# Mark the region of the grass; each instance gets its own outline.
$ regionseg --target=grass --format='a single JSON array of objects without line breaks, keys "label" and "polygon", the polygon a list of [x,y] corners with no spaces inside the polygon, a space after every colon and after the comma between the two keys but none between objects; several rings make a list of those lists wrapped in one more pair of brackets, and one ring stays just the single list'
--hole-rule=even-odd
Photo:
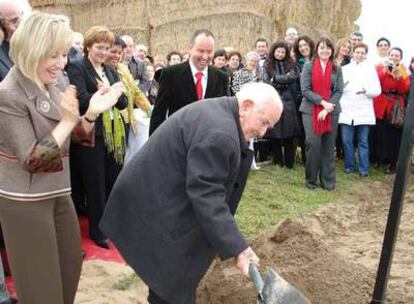
[{"label": "grass", "polygon": [[135,274],[137,273],[130,273],[132,274],[124,275],[112,285],[112,287],[113,289],[123,291],[128,290],[135,285],[141,281],[139,277]]},{"label": "grass", "polygon": [[296,165],[294,169],[287,169],[272,165],[263,165],[260,170],[251,172],[241,201],[236,216],[237,221],[241,229],[247,237],[252,237],[269,228],[284,219],[289,218],[296,218],[312,211],[325,204],[337,202],[346,195],[355,191],[364,183],[368,185],[368,181],[382,180],[383,176],[382,170],[370,169],[370,174],[368,178],[362,178],[357,174],[345,174],[343,170],[343,162],[337,162],[336,173],[337,171],[337,181],[335,191],[326,191],[319,188],[315,190],[308,190],[305,186],[305,174],[303,165]]}]

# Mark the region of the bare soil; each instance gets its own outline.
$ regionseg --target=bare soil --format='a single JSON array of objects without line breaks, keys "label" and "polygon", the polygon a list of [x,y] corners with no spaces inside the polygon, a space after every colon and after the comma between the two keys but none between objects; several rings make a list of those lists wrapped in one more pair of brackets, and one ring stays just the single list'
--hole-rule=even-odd
[{"label": "bare soil", "polygon": [[[339,203],[326,205],[314,213],[298,219],[288,219],[251,241],[251,245],[261,259],[261,269],[264,274],[266,267],[271,267],[305,294],[313,304],[325,304],[339,303],[356,304],[369,303],[373,292],[377,268],[379,260],[391,194],[392,179],[387,177],[384,182],[375,182],[367,181],[360,184],[359,189]],[[125,290],[114,289],[114,283],[131,274],[132,270],[124,265],[99,261],[85,262],[76,303],[131,303],[138,304],[145,303],[147,290],[143,282],[137,281]],[[414,185],[407,192],[389,283],[386,303],[414,303]],[[215,261],[198,289],[197,304],[248,304],[255,303],[256,296],[252,283],[246,278],[242,277],[234,266],[234,260],[223,262]]]}]

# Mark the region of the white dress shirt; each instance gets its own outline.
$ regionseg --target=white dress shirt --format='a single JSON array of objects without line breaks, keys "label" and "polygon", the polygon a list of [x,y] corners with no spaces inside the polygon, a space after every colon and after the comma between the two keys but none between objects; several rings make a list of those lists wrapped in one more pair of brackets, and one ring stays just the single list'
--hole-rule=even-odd
[{"label": "white dress shirt", "polygon": [[197,80],[196,74],[197,72],[201,72],[203,74],[202,79],[202,88],[203,90],[202,99],[204,99],[206,91],[208,75],[208,67],[201,71],[198,71],[197,69],[190,59],[189,62],[193,78],[194,82],[195,85]]}]

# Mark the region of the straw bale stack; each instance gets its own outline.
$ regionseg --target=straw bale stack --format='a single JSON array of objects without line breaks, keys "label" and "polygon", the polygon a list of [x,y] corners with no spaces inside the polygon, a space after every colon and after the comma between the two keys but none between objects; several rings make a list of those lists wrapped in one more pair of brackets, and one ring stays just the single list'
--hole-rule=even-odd
[{"label": "straw bale stack", "polygon": [[300,33],[305,33],[314,38],[324,35],[328,35],[335,39],[347,36],[355,28],[354,21],[359,17],[361,10],[360,0],[264,0],[258,1],[242,0],[98,0],[30,0],[31,5],[35,9],[50,12],[56,12],[66,14],[71,18],[73,27],[76,31],[85,32],[91,25],[105,25],[118,34],[130,34],[139,42],[149,46],[151,54],[165,55],[172,50],[186,51],[189,38],[194,30],[201,28],[208,28],[215,34],[217,41],[217,48],[231,46],[245,53],[250,50],[258,37],[264,37],[272,41],[283,38],[285,30],[290,26],[296,27]]}]

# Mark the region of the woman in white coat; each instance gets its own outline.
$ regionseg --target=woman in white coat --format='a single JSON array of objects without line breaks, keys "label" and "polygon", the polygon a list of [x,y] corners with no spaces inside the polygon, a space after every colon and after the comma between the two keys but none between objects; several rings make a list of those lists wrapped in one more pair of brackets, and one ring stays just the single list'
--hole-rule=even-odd
[{"label": "woman in white coat", "polygon": [[381,93],[380,83],[374,66],[365,60],[368,50],[368,46],[363,43],[358,43],[354,48],[353,55],[353,59],[350,64],[343,67],[344,89],[342,97],[340,101],[342,111],[339,117],[339,124],[341,124],[341,132],[343,143],[345,163],[345,172],[348,173],[354,172],[356,168],[355,163],[354,136],[355,131],[357,131],[359,165],[358,169],[360,176],[367,176],[369,168],[369,147],[368,140],[370,125],[375,125],[375,116],[373,102],[373,98],[377,96]]}]

